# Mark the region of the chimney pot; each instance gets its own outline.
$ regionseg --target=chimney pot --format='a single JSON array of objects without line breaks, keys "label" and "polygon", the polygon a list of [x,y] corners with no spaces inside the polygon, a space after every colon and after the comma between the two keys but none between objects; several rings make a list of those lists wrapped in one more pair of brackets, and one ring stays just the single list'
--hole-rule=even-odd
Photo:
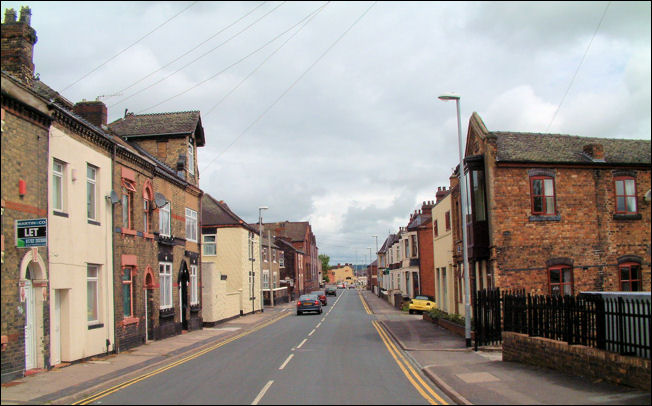
[{"label": "chimney pot", "polygon": [[31,23],[31,9],[28,7],[21,7],[20,14],[20,22],[27,24],[29,26]]},{"label": "chimney pot", "polygon": [[12,8],[8,8],[10,9],[6,9],[5,14],[5,18],[4,23],[11,23],[16,22],[16,11]]}]

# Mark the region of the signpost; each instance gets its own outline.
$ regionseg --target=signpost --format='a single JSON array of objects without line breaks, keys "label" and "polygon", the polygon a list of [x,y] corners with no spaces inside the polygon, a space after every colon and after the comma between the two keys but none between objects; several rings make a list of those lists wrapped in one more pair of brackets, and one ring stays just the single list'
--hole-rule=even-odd
[{"label": "signpost", "polygon": [[15,220],[16,240],[16,247],[21,248],[25,248],[47,246],[47,218],[40,218],[42,219]]}]

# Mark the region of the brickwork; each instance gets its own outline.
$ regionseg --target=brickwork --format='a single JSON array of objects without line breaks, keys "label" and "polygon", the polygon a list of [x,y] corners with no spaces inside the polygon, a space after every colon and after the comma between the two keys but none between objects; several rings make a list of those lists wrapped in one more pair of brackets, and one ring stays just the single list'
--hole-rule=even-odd
[{"label": "brickwork", "polygon": [[[50,118],[38,112],[27,104],[9,96],[5,92],[6,79],[3,73],[2,112],[2,164],[1,179],[3,256],[1,276],[1,334],[6,343],[2,347],[1,357],[2,383],[22,376],[25,370],[25,304],[20,298],[21,283],[20,264],[31,249],[16,247],[15,234],[15,220],[47,217],[48,129]],[[49,363],[49,301],[47,281],[47,269],[43,278],[42,286],[38,291],[45,291],[45,296],[35,313],[43,320],[37,327],[36,364],[46,368]],[[48,255],[47,247],[38,247],[38,255],[47,263]],[[24,180],[26,187],[25,195],[19,194],[19,180]],[[30,100],[33,96],[26,94]],[[30,275],[34,279],[38,275]]]},{"label": "brickwork", "polygon": [[[432,226],[432,219],[419,227],[417,231],[419,263],[419,270],[421,294],[424,295],[435,297],[435,283],[434,260],[434,250]],[[428,205],[424,202],[422,206],[422,213],[431,215],[432,205]]]},{"label": "brickwork", "polygon": [[589,347],[578,345],[569,345],[564,342],[538,337],[529,337],[524,334],[509,332],[502,332],[502,347],[503,361],[512,362],[519,362],[540,367],[545,367],[593,379],[600,379],[619,384],[637,388],[646,391],[650,391],[651,369],[650,359],[641,358],[621,355]]}]

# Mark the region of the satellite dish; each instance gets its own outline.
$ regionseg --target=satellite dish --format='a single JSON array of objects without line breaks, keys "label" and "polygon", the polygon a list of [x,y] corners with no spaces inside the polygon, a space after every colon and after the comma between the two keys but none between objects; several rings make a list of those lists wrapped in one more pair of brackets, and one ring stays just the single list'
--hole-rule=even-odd
[{"label": "satellite dish", "polygon": [[110,197],[111,204],[115,204],[119,202],[120,202],[120,198],[116,192],[112,190],[109,197]]},{"label": "satellite dish", "polygon": [[164,195],[160,193],[156,192],[158,193],[155,193],[155,203],[158,209],[159,208],[164,206],[169,203],[168,202]]}]

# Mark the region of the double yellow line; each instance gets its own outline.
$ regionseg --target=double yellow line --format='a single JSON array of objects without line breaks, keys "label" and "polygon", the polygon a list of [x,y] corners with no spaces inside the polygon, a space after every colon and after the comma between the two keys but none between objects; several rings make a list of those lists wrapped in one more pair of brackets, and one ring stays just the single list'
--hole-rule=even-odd
[{"label": "double yellow line", "polygon": [[254,332],[280,320],[285,317],[289,316],[289,312],[285,312],[284,314],[260,325],[253,329],[230,338],[217,344],[202,350],[189,356],[167,365],[145,374],[119,384],[113,387],[109,388],[87,398],[86,398],[70,404],[75,405],[86,405],[127,387],[170,369],[201,356],[220,347]]},{"label": "double yellow line", "polygon": [[361,293],[359,293],[359,297],[367,314],[373,314],[373,313],[367,304],[363,297]]}]

